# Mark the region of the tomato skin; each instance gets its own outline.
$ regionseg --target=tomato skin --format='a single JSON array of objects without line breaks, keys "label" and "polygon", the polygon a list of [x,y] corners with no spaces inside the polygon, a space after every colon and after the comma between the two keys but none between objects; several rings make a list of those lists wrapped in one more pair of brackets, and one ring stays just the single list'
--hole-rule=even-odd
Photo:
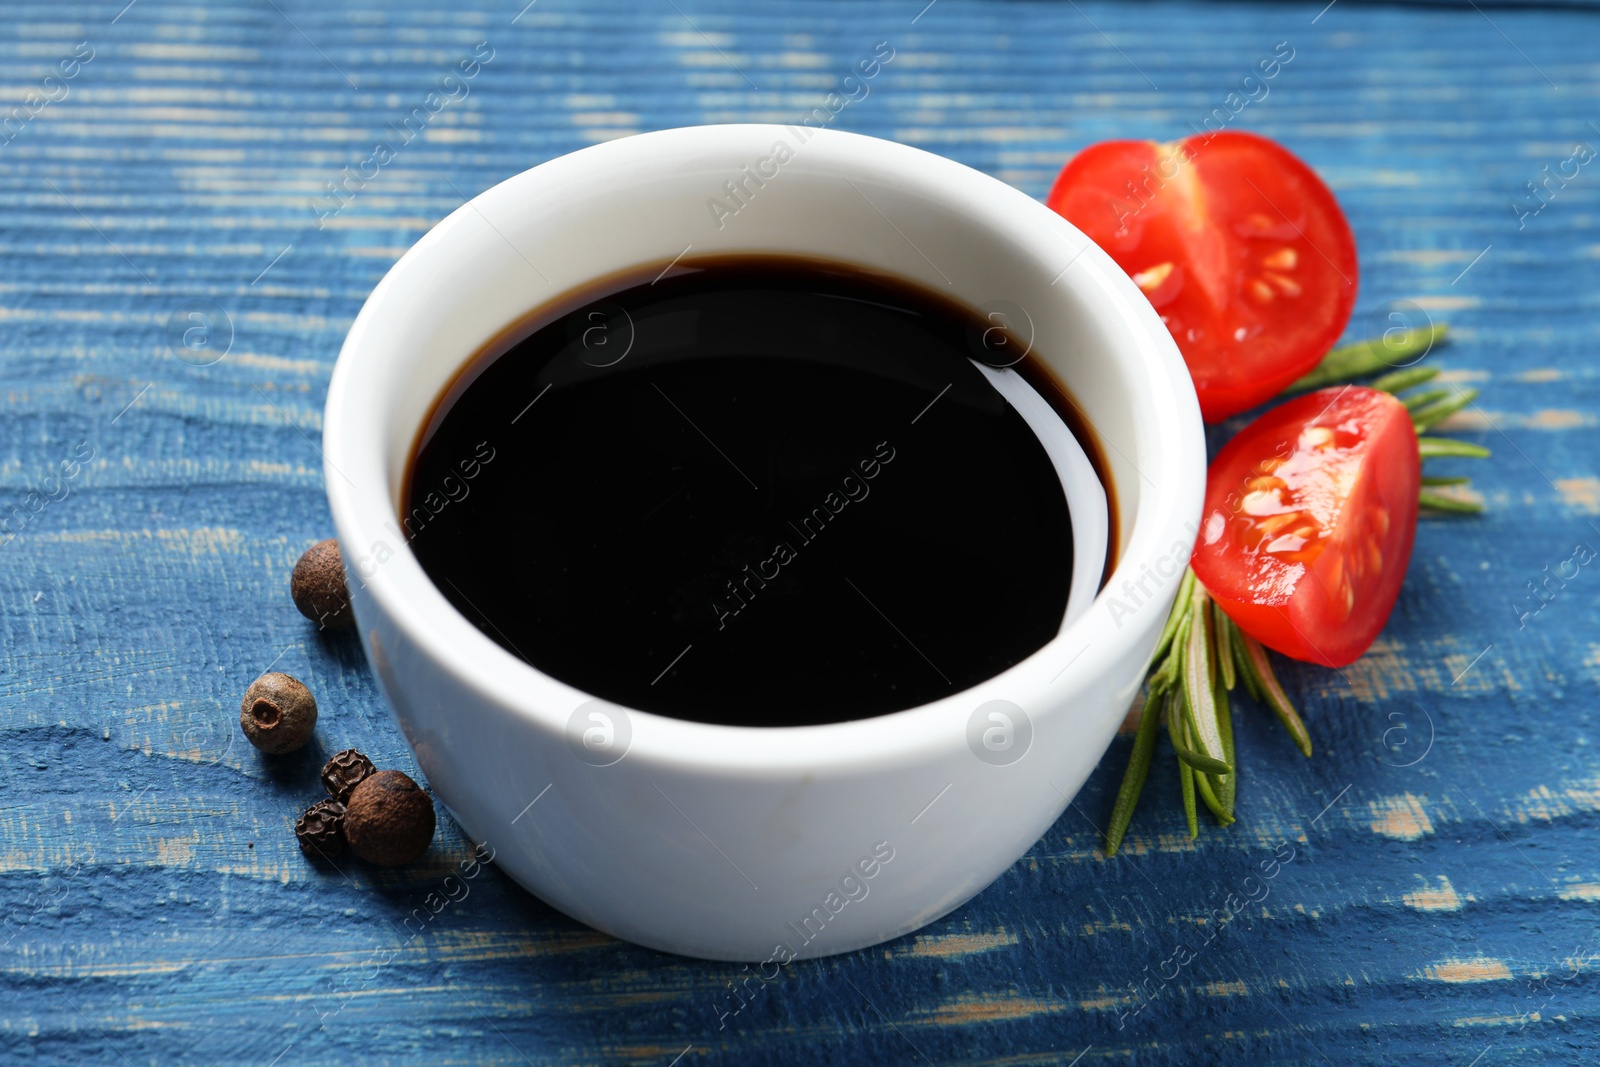
[{"label": "tomato skin", "polygon": [[1274,141],[1237,130],[1194,135],[1166,145],[1150,141],[1109,141],[1090,146],[1072,158],[1061,171],[1046,202],[1104,249],[1137,283],[1167,324],[1191,372],[1205,422],[1216,422],[1268,400],[1315,365],[1342,334],[1354,306],[1359,275],[1354,236],[1331,191],[1307,165]]},{"label": "tomato skin", "polygon": [[1263,414],[1226,444],[1209,467],[1202,529],[1191,562],[1195,574],[1221,608],[1240,628],[1263,644],[1293,658],[1336,668],[1361,656],[1382,629],[1400,593],[1415,534],[1421,469],[1416,436],[1408,411],[1393,395],[1361,386],[1341,386],[1303,395]]}]

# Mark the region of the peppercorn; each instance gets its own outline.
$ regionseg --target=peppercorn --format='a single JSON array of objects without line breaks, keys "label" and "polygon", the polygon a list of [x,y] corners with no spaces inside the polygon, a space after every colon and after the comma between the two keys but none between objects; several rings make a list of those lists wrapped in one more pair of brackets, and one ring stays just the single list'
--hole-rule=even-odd
[{"label": "peppercorn", "polygon": [[366,777],[351,793],[346,807],[345,834],[351,848],[360,859],[382,866],[398,866],[418,860],[429,848],[435,829],[435,815],[431,798],[408,776],[401,771],[385,770]]},{"label": "peppercorn", "polygon": [[347,809],[335,800],[324,800],[316,803],[300,816],[295,825],[295,834],[302,850],[307,856],[333,858],[344,855],[349,849],[344,830]]},{"label": "peppercorn", "polygon": [[264,752],[277,755],[293,752],[304,746],[313,734],[318,714],[315,698],[303,683],[289,675],[279,672],[270,672],[259,677],[247,689],[242,700],[240,720],[242,730],[253,745]]},{"label": "peppercorn", "polygon": [[360,782],[375,772],[374,764],[364,755],[353,748],[337,753],[327,761],[321,772],[321,781],[330,796],[342,804],[348,802],[349,795]]},{"label": "peppercorn", "polygon": [[298,559],[291,576],[291,595],[299,611],[307,618],[317,622],[321,628],[346,629],[354,624],[340,549],[336,539],[326,539],[312,546]]}]

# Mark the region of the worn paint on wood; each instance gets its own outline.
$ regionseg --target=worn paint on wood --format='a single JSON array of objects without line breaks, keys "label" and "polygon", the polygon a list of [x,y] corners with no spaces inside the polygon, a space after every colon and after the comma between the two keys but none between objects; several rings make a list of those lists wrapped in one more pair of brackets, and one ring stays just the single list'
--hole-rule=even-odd
[{"label": "worn paint on wood", "polygon": [[[1530,616],[1527,586],[1597,539],[1600,161],[1530,202],[1526,186],[1600,138],[1599,13],[1575,6],[1021,3],[964,1],[579,3],[565,1],[102,3],[7,3],[0,43],[0,118],[12,114],[0,147],[0,510],[11,532],[0,556],[0,1060],[84,1063],[793,1063],[1085,1064],[1590,1062],[1595,1056],[1600,774],[1590,710],[1600,697],[1599,578],[1587,565]],[[1456,342],[1431,357],[1484,394],[1451,428],[1495,449],[1490,463],[1439,462],[1440,471],[1471,471],[1492,513],[1480,519],[1424,518],[1402,600],[1380,645],[1346,672],[1286,666],[1318,746],[1305,762],[1258,708],[1239,708],[1240,824],[1185,837],[1169,757],[1162,756],[1121,857],[1096,851],[1129,738],[1027,857],[963,909],[903,941],[745,983],[740,968],[660,956],[580,928],[485,868],[449,901],[440,892],[470,848],[448,819],[427,862],[400,872],[309,867],[293,845],[290,823],[316,792],[320,752],[270,768],[236,734],[237,695],[269,663],[303,677],[319,694],[323,750],[357,744],[381,764],[416,769],[353,640],[319,638],[287,601],[287,574],[300,550],[329,533],[317,440],[333,357],[362,301],[393,260],[465,197],[557,153],[637,131],[696,122],[797,121],[883,40],[896,56],[832,124],[929,147],[1040,196],[1069,152],[1104,137],[1178,137],[1207,119],[1282,40],[1295,56],[1229,124],[1279,137],[1327,176],[1359,235],[1363,279],[1353,334],[1381,331],[1398,300],[1452,323]],[[493,56],[376,174],[359,167],[482,41]]]}]

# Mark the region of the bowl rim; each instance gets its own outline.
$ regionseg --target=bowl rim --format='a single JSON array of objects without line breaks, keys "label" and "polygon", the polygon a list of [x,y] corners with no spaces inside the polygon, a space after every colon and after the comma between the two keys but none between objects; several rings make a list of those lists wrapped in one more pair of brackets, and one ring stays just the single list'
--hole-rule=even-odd
[{"label": "bowl rim", "polygon": [[[759,776],[782,770],[827,774],[931,756],[963,743],[968,716],[988,699],[1002,698],[1040,705],[1032,715],[1036,734],[1045,711],[1070,707],[1072,696],[1113,668],[1140,639],[1165,622],[1165,612],[1141,611],[1131,626],[1108,628],[1100,611],[1117,589],[1178,540],[1193,541],[1204,485],[1204,438],[1195,391],[1176,344],[1141,292],[1107,254],[1047,206],[989,175],[921,149],[865,135],[822,129],[809,131],[806,152],[849,158],[850,176],[891,181],[995,226],[1009,243],[1054,242],[1075,287],[1092,286],[1097,313],[1116,325],[1128,342],[1117,350],[1147,387],[1133,392],[1136,439],[1153,447],[1138,472],[1153,465],[1169,478],[1161,493],[1141,486],[1115,568],[1087,611],[1018,664],[976,686],[919,706],[861,719],[801,726],[739,726],[685,720],[602,701],[625,712],[632,734],[623,759],[732,777]],[[384,373],[383,353],[367,340],[374,321],[393,317],[432,270],[431,263],[450,241],[476,239],[468,228],[487,201],[530,200],[549,182],[570,183],[586,170],[640,174],[686,156],[725,155],[733,168],[792,128],[767,124],[728,124],[659,130],[592,145],[521,172],[479,194],[445,217],[401,256],[369,295],[346,336],[330,381],[323,420],[324,481],[340,544],[367,545],[391,532],[397,517],[390,498],[386,442],[376,431],[360,439],[362,391],[353,385],[363,375]],[[464,687],[564,743],[570,714],[597,697],[551,677],[504,649],[462,616],[434,585],[404,542],[389,559],[358,581],[388,620]],[[1183,568],[1156,578],[1156,603],[1179,584]]]}]

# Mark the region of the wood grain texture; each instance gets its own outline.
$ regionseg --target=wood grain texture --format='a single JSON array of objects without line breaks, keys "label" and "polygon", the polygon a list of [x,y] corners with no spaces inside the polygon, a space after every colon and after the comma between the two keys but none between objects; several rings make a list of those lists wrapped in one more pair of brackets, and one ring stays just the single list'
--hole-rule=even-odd
[{"label": "wood grain texture", "polygon": [[[1600,765],[1590,712],[1600,692],[1599,576],[1585,566],[1538,615],[1517,623],[1525,583],[1600,538],[1597,160],[1519,226],[1512,197],[1600,133],[1600,13],[1571,7],[1036,3],[678,0],[674,3],[455,0],[31,3],[0,11],[0,122],[34,90],[54,97],[0,143],[0,518],[13,516],[0,565],[0,1059],[17,1062],[706,1064],[853,1063],[1581,1063],[1597,1058]],[[1125,736],[1058,824],[992,888],[926,931],[871,951],[792,966],[733,1000],[740,968],[659,956],[578,927],[486,868],[446,905],[438,894],[471,847],[447,818],[428,862],[401,872],[316,870],[301,858],[290,831],[324,753],[269,768],[236,734],[237,695],[269,663],[307,680],[322,702],[321,745],[361,747],[381,765],[416,769],[353,641],[319,638],[287,600],[288,572],[301,549],[330,532],[316,438],[336,350],[362,301],[393,260],[465,197],[551,156],[626,133],[697,122],[795,121],[882,39],[897,56],[834,125],[931,148],[1039,195],[1072,150],[1108,136],[1176,137],[1204,119],[1281,40],[1295,57],[1232,124],[1282,139],[1323,173],[1345,203],[1361,246],[1362,294],[1352,334],[1374,332],[1391,301],[1410,301],[1456,331],[1439,361],[1485,396],[1454,425],[1496,455],[1470,468],[1491,509],[1481,520],[1424,519],[1402,599],[1380,644],[1346,672],[1286,667],[1319,749],[1306,763],[1258,708],[1240,710],[1240,824],[1186,838],[1169,757],[1161,757],[1122,856],[1107,862],[1097,848],[1129,741]],[[450,103],[321,229],[310,204],[483,41],[495,50],[464,98]],[[212,366],[224,335],[180,361],[166,324],[207,302],[227,314],[232,347]],[[43,79],[83,41],[94,53],[65,83]],[[1231,894],[1262,896],[1220,928],[1215,915]]]}]

